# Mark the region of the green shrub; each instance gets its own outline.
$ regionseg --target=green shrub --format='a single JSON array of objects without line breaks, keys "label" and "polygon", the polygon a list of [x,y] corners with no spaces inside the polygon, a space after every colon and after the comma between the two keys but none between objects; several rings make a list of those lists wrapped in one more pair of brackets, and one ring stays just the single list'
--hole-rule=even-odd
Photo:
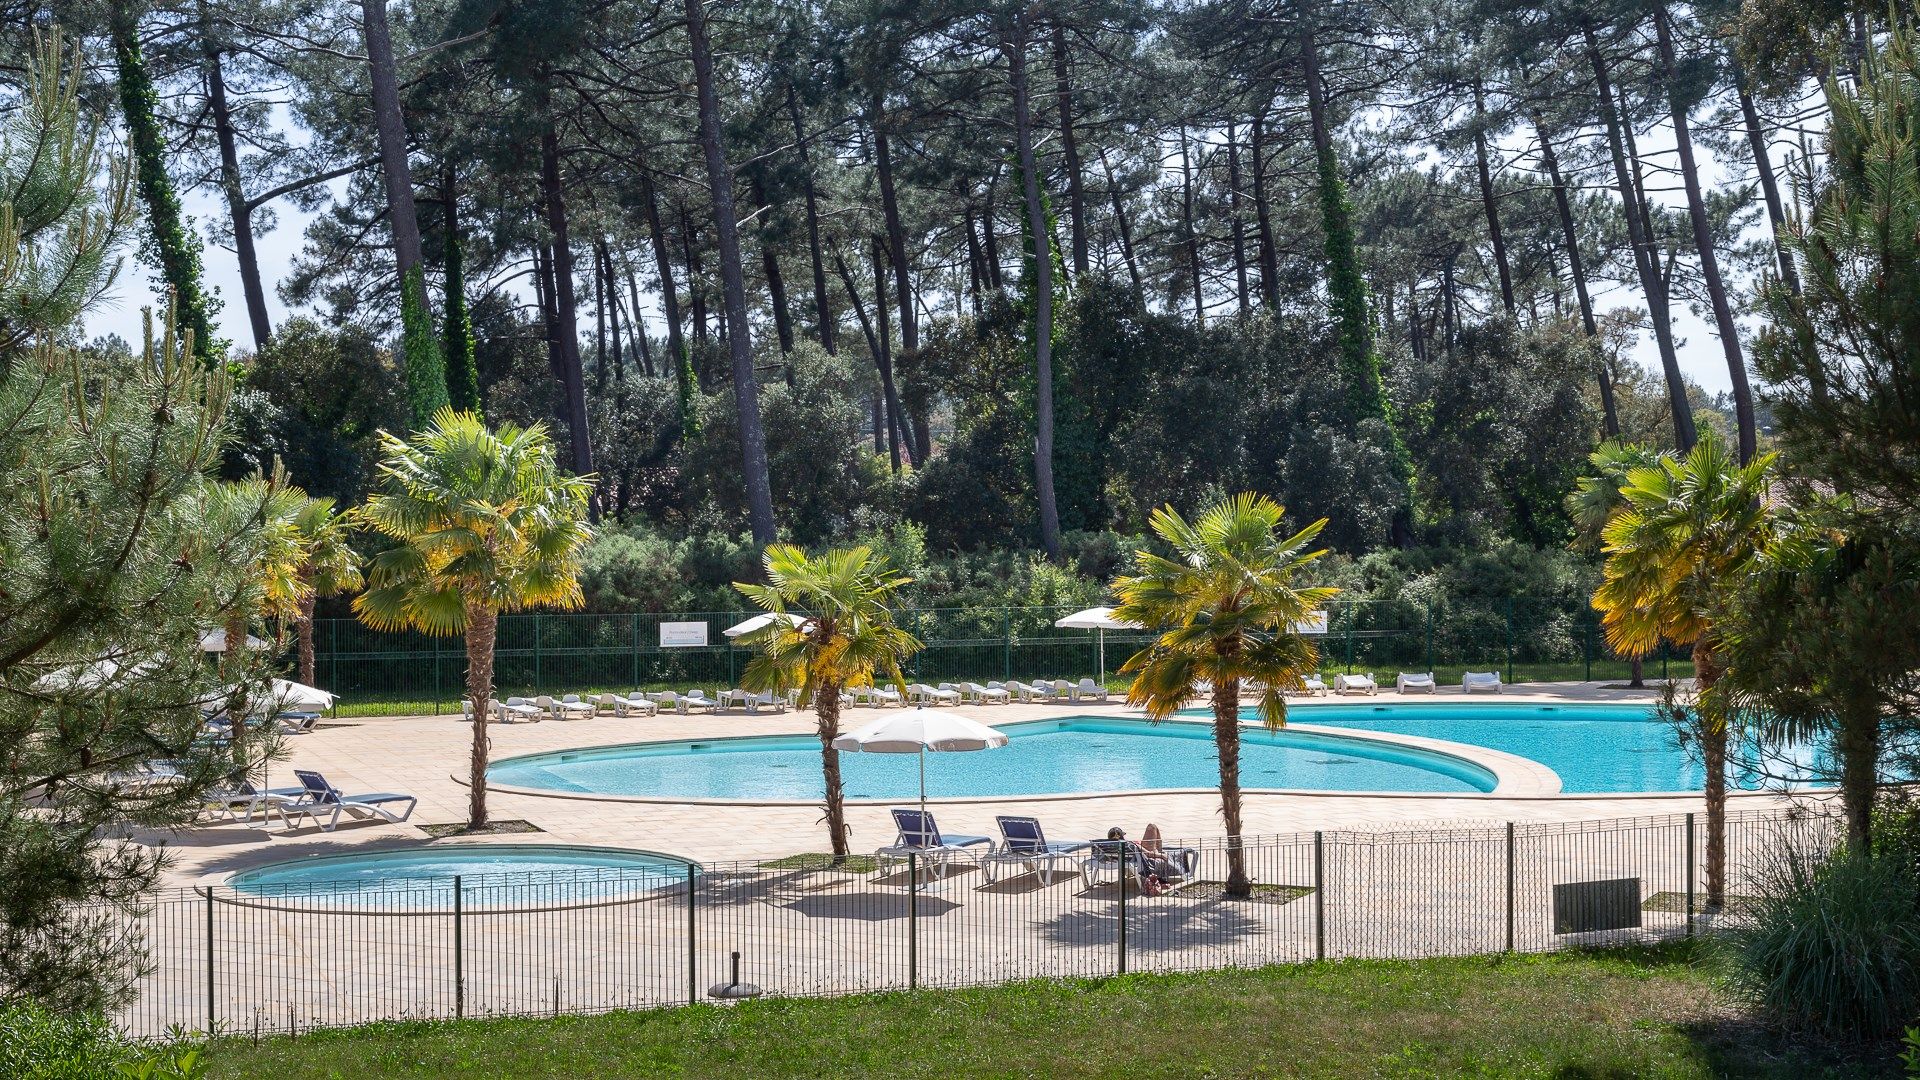
[{"label": "green shrub", "polygon": [[0,1008],[0,1075],[15,1080],[106,1080],[119,1077],[118,1065],[131,1056],[126,1045],[103,1018],[90,1014],[59,1015],[34,1004],[12,1004]]},{"label": "green shrub", "polygon": [[1824,858],[1788,850],[1764,863],[1756,882],[1750,922],[1730,938],[1731,980],[1767,1015],[1782,1026],[1833,1038],[1877,1038],[1897,1033],[1920,1009],[1920,911],[1916,911],[1913,880],[1896,859],[1870,858],[1846,850]]}]

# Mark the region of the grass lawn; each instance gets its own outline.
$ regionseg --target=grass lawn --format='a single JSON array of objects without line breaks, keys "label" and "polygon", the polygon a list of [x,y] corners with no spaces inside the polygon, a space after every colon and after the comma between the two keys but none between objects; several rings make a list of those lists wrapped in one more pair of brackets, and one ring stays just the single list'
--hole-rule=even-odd
[{"label": "grass lawn", "polygon": [[1021,984],[993,989],[756,1002],[734,1007],[702,1006],[577,1018],[403,1023],[266,1041],[217,1043],[210,1054],[214,1077],[332,1078],[519,1077],[904,1077],[1540,1077],[1544,1078],[1875,1077],[1896,1075],[1889,1050],[1846,1057],[1789,1044],[1755,1029],[1717,1000],[1712,980],[1685,947],[1595,953],[1399,962],[1347,961],[1256,970]]}]

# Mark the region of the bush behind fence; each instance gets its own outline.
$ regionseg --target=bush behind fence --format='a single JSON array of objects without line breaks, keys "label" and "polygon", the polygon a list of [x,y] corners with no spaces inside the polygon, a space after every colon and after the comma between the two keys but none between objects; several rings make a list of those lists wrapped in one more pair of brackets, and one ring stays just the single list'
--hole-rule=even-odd
[{"label": "bush behind fence", "polygon": [[[1460,670],[1497,670],[1508,682],[1625,679],[1631,664],[1608,651],[1593,611],[1562,601],[1515,597],[1475,605],[1374,601],[1330,603],[1327,633],[1319,638],[1323,671],[1332,672],[1438,671],[1442,682],[1457,682]],[[732,687],[752,653],[733,644],[722,632],[753,614],[742,612],[593,614],[537,613],[502,616],[496,646],[495,685],[502,696],[646,687]],[[940,681],[1077,677],[1115,671],[1151,637],[1141,632],[1066,630],[1052,624],[1072,609],[1049,607],[904,609],[896,619],[925,645],[905,669],[911,680]],[[343,698],[347,712],[396,702],[421,711],[454,711],[464,691],[466,657],[460,639],[376,632],[350,619],[326,619],[315,625],[316,679]],[[1649,677],[1691,673],[1685,655],[1664,647],[1646,661]],[[699,624],[707,645],[663,645],[662,624]]]},{"label": "bush behind fence", "polygon": [[[1199,841],[1197,882],[1167,896],[1116,887],[1109,869],[1090,884],[1072,864],[1051,880],[1010,866],[992,884],[972,865],[935,879],[926,866],[858,859],[837,868],[820,857],[703,865],[694,873],[653,871],[520,875],[397,883],[375,897],[314,885],[257,896],[218,885],[167,892],[126,930],[151,961],[137,1002],[118,1019],[131,1035],[156,1038],[174,1030],[266,1035],[395,1019],[584,1013],[695,1002],[731,978],[730,957],[740,953],[740,978],[775,996],[815,996],[917,988],[992,985],[1020,979],[1248,967],[1342,957],[1414,958],[1646,942],[1697,932],[1705,820],[1690,815],[1551,824],[1496,823],[1385,832],[1331,831],[1244,839],[1242,849],[1255,889],[1251,900],[1225,901],[1214,884],[1226,878],[1229,852],[1223,839]],[[1728,824],[1729,908],[1706,925],[1736,916],[1756,870],[1784,844],[1804,852],[1829,849],[1841,830],[1827,813],[1790,807],[1731,812]]]}]

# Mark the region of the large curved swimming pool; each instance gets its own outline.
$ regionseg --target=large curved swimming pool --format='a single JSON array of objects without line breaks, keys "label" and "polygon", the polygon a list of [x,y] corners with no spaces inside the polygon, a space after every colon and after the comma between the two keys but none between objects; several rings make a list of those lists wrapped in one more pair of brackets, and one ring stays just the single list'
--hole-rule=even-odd
[{"label": "large curved swimming pool", "polygon": [[[991,751],[927,754],[926,781],[929,798],[982,797],[1209,788],[1218,786],[1217,760],[1209,724],[1178,721],[1155,725],[1140,720],[1080,717],[1004,725],[1009,745]],[[758,801],[814,801],[823,795],[820,744],[811,736],[776,736],[642,744],[537,754],[500,760],[488,770],[490,784],[581,794]],[[1369,738],[1293,731],[1249,730],[1242,739],[1241,779],[1246,788],[1451,793],[1492,792],[1498,780],[1491,771],[1465,758]],[[845,753],[838,755],[847,799],[895,800],[918,797],[919,763],[915,755]]]},{"label": "large curved swimming pool", "polygon": [[[1290,720],[1366,732],[1394,733],[1486,747],[1533,760],[1553,770],[1561,779],[1563,793],[1623,793],[1700,791],[1704,783],[1702,764],[1680,747],[1673,727],[1645,705],[1578,704],[1552,705],[1474,701],[1454,703],[1321,705],[1291,710]],[[1740,788],[1758,788],[1764,780],[1736,768],[1728,782]],[[1798,751],[1799,776],[1819,775],[1813,757]],[[1767,770],[1777,775],[1792,770],[1793,762],[1771,761]]]},{"label": "large curved swimming pool", "polygon": [[473,906],[539,904],[596,899],[651,889],[686,880],[691,866],[687,860],[645,851],[556,844],[443,844],[404,849],[366,852],[275,862],[233,874],[226,884],[235,891],[258,897],[376,903],[383,906],[445,906],[451,902],[455,879],[460,881],[462,897]]}]

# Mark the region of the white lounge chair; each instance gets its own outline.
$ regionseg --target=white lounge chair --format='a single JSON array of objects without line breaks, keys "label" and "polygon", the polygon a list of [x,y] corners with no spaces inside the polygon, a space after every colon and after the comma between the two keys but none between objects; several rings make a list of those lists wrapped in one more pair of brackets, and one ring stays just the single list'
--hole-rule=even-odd
[{"label": "white lounge chair", "polygon": [[1304,677],[1302,681],[1302,692],[1309,696],[1326,696],[1330,690],[1319,674],[1313,673]]},{"label": "white lounge chair", "polygon": [[306,794],[304,787],[261,789],[248,782],[243,782],[230,789],[210,791],[202,797],[202,813],[213,814],[216,822],[236,820],[250,828],[256,827],[255,820],[256,814],[260,819],[260,826],[270,823],[273,813],[280,812],[283,826],[287,823],[283,805],[300,801]]},{"label": "white lounge chair", "polygon": [[961,697],[957,691],[937,689],[930,685],[922,683],[908,684],[908,703],[937,705],[960,705]]},{"label": "white lounge chair", "polygon": [[974,682],[967,682],[960,685],[975,704],[1005,704],[1011,700],[1011,694],[1003,685],[991,684],[984,686]]},{"label": "white lounge chair", "polygon": [[[277,804],[290,829],[292,819],[301,816],[309,817],[326,831],[334,831],[343,813],[358,818],[378,818],[391,823],[402,823],[408,819],[417,805],[417,796],[385,792],[348,795],[340,792],[319,773],[303,770],[294,770],[303,785],[303,797]],[[387,807],[402,802],[406,803],[404,810],[395,812]]]},{"label": "white lounge chair", "polygon": [[505,702],[496,704],[495,716],[503,722],[512,722],[516,720],[525,720],[538,721],[547,717],[547,711],[525,697],[508,697]]},{"label": "white lounge chair", "polygon": [[1021,702],[1032,702],[1041,696],[1043,692],[1041,688],[1016,680],[1010,680],[1003,684],[992,682],[988,684],[989,688],[1001,688],[1007,690],[1010,695]]},{"label": "white lounge chair", "polygon": [[1378,687],[1371,673],[1356,675],[1341,674],[1336,676],[1333,692],[1340,695],[1353,694],[1375,695],[1378,691]]},{"label": "white lounge chair", "polygon": [[1478,691],[1503,692],[1503,686],[1498,672],[1464,672],[1462,680],[1462,691],[1469,694]]},{"label": "white lounge chair", "polygon": [[1052,681],[1052,686],[1056,700],[1075,702],[1079,700],[1079,685],[1066,679],[1057,679]]},{"label": "white lounge chair", "polygon": [[729,692],[734,696],[734,700],[745,707],[749,713],[756,713],[764,709],[775,712],[783,712],[790,706],[787,695],[776,695],[772,690],[762,691],[757,693],[745,690],[736,690]]},{"label": "white lounge chair", "polygon": [[630,697],[612,693],[602,693],[593,696],[592,702],[599,710],[610,712],[617,717],[626,717],[634,715],[652,715],[657,713],[657,706],[642,694]]},{"label": "white lounge chair", "polygon": [[1076,699],[1082,701],[1091,699],[1105,703],[1108,699],[1108,689],[1103,685],[1090,678],[1083,678],[1079,681],[1076,691]]},{"label": "white lounge chair", "polygon": [[546,710],[551,717],[558,719],[589,718],[595,714],[595,708],[575,695],[570,695],[557,699],[548,695],[537,695],[533,700],[533,704]]},{"label": "white lounge chair", "polygon": [[710,712],[718,712],[723,706],[719,700],[707,696],[703,688],[693,688],[679,698],[687,710],[703,708]]},{"label": "white lounge chair", "polygon": [[1431,694],[1437,692],[1437,686],[1433,672],[1421,673],[1411,673],[1403,672],[1398,675],[1396,682],[1396,691],[1401,694],[1405,694],[1411,691],[1419,691]]},{"label": "white lounge chair", "polygon": [[864,703],[877,708],[889,705],[903,705],[906,700],[896,689],[867,685],[850,688],[850,692],[853,696],[856,703]]}]

